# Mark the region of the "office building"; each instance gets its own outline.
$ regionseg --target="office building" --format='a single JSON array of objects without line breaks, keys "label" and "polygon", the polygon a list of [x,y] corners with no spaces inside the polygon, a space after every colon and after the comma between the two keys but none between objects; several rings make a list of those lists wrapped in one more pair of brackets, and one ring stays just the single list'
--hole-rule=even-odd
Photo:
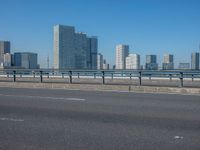
[{"label": "office building", "polygon": [[109,64],[105,62],[107,61],[105,60],[103,60],[103,69],[105,70],[109,70]]},{"label": "office building", "polygon": [[190,63],[179,63],[179,69],[184,70],[190,69]]},{"label": "office building", "polygon": [[97,69],[99,70],[103,69],[103,55],[100,53],[98,53],[97,58]]},{"label": "office building", "polygon": [[0,41],[0,56],[3,56],[3,54],[10,53],[10,42],[8,41]]},{"label": "office building", "polygon": [[136,54],[129,54],[127,58],[126,56],[126,69],[132,69],[139,70],[140,68],[140,55]]},{"label": "office building", "polygon": [[169,54],[165,54],[164,56],[164,60],[162,65],[162,69],[165,70],[173,70],[174,68],[174,59],[173,55]]},{"label": "office building", "polygon": [[36,53],[24,52],[17,52],[19,53],[14,53],[14,65],[16,68],[31,69],[38,69],[38,62],[37,55]]},{"label": "office building", "polygon": [[200,61],[199,63],[199,57],[200,57],[199,53],[195,52],[196,53],[192,53],[191,56],[191,69],[194,70],[199,70],[199,65]]},{"label": "office building", "polygon": [[0,66],[3,67],[4,63],[4,54],[9,53],[10,53],[10,42],[8,41],[0,41]]},{"label": "office building", "polygon": [[72,26],[71,26],[58,25],[54,26],[54,68],[57,69],[97,69],[97,61],[98,45],[98,41],[97,37],[89,37],[84,33],[75,33],[75,28]]},{"label": "office building", "polygon": [[87,37],[88,42],[89,40],[88,47],[87,51],[91,52],[87,54],[87,61],[90,62],[87,66],[88,69],[91,69],[96,70],[97,68],[97,63],[98,47],[98,40],[96,36],[91,36],[93,37]]},{"label": "office building", "polygon": [[148,70],[157,70],[158,68],[157,60],[157,56],[155,55],[146,55],[146,60],[145,69]]},{"label": "office building", "polygon": [[3,66],[4,68],[8,68],[11,67],[12,57],[13,56],[9,53],[5,53],[7,54],[4,54],[3,61]]},{"label": "office building", "polygon": [[116,48],[116,61],[115,66],[116,64],[116,69],[125,69],[126,65],[126,58],[129,54],[129,46],[128,45],[124,45],[120,44],[122,45],[117,45]]}]

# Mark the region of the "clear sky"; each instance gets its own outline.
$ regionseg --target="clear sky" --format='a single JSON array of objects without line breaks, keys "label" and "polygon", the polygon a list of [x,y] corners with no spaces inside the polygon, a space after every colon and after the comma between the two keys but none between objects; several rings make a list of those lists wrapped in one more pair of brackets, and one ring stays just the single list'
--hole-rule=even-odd
[{"label": "clear sky", "polygon": [[170,53],[174,54],[175,62],[190,62],[190,56],[191,52],[199,51],[200,37],[200,0],[0,0],[0,40],[7,40],[11,41],[12,47],[12,52],[23,51],[37,52],[39,55],[39,62],[43,68],[47,66],[46,59],[49,54],[51,63],[53,60],[53,26],[57,24],[71,25],[75,27],[77,31],[85,32],[89,35],[94,36],[98,36],[99,42],[99,50],[104,56],[108,63],[114,64],[115,60],[115,45],[121,43],[130,45],[130,52],[140,54],[142,59],[142,63],[144,63],[146,54],[157,54],[159,63],[162,61],[164,53]]}]

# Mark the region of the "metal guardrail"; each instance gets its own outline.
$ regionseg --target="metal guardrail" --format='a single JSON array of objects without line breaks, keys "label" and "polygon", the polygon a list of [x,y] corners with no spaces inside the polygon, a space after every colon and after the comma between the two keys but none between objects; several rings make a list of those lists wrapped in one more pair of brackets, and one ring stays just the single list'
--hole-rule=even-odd
[{"label": "metal guardrail", "polygon": [[143,78],[149,78],[150,81],[152,77],[157,78],[169,78],[170,82],[173,78],[175,78],[179,79],[179,87],[183,87],[184,85],[184,79],[187,78],[191,78],[193,82],[194,78],[200,78],[200,71],[188,70],[169,70],[165,71],[161,70],[154,71],[140,70],[68,70],[48,69],[34,69],[36,70],[30,69],[1,69],[0,71],[0,75],[3,76],[11,77],[13,78],[13,82],[16,82],[17,76],[20,76],[20,78],[23,78],[23,76],[27,75],[32,78],[36,78],[36,76],[39,76],[39,82],[43,83],[43,76],[47,76],[48,79],[51,76],[57,75],[61,76],[61,78],[68,76],[69,80],[69,83],[72,84],[73,82],[73,77],[81,78],[80,77],[80,75],[89,76],[87,77],[92,77],[96,80],[97,76],[101,78],[102,80],[102,84],[106,84],[106,80],[105,82],[106,77],[110,77],[113,81],[114,78],[122,78],[126,77],[130,78],[130,81],[133,77],[138,79],[140,87],[142,84]]}]

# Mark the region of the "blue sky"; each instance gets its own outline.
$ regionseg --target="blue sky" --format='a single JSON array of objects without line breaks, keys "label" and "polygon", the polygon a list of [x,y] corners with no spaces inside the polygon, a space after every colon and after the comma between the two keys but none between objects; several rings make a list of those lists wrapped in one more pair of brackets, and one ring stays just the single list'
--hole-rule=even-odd
[{"label": "blue sky", "polygon": [[12,52],[25,51],[37,52],[39,55],[39,61],[42,67],[47,67],[46,59],[49,54],[50,58],[50,61],[53,62],[53,26],[57,24],[71,25],[76,27],[77,31],[85,32],[89,35],[93,36],[98,36],[99,42],[99,51],[103,54],[107,61],[113,65],[115,60],[115,45],[121,43],[130,45],[130,52],[140,54],[142,59],[142,63],[145,63],[145,54],[157,54],[159,63],[162,61],[164,53],[170,53],[174,54],[175,62],[190,62],[190,56],[191,52],[199,51],[200,37],[200,0],[0,0],[1,9],[0,10],[0,40],[8,40],[12,42]]}]

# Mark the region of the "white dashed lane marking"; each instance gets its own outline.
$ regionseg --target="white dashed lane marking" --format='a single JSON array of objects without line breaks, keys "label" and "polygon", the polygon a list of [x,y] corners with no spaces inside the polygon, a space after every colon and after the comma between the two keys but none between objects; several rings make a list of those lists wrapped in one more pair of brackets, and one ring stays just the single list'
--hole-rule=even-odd
[{"label": "white dashed lane marking", "polygon": [[45,99],[57,100],[61,100],[76,101],[85,101],[85,99],[79,98],[72,98],[58,97],[53,97],[39,96],[31,96],[27,95],[29,96],[22,95],[24,96],[20,95],[10,95],[0,94],[0,96],[12,97],[16,97],[29,98]]},{"label": "white dashed lane marking", "polygon": [[6,121],[19,122],[23,122],[24,120],[23,119],[19,119],[9,118],[0,117],[0,121]]}]

